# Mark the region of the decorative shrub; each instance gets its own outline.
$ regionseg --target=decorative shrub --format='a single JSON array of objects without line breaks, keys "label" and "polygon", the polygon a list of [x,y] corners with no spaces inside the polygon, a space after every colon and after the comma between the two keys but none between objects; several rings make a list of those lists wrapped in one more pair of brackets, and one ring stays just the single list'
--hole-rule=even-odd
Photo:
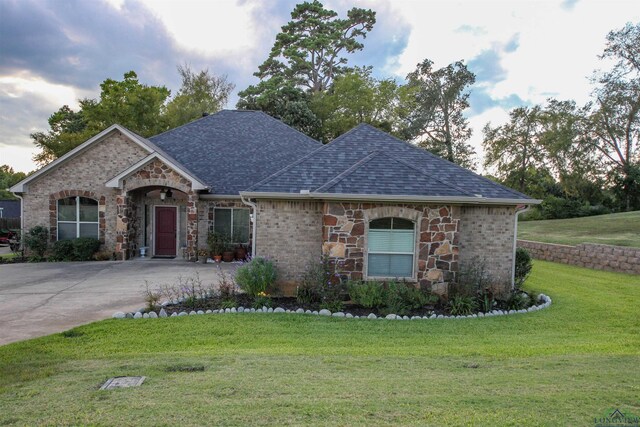
[{"label": "decorative shrub", "polygon": [[236,281],[240,288],[247,293],[253,296],[257,296],[261,293],[265,293],[272,288],[275,283],[277,275],[274,263],[264,258],[255,258],[243,265],[236,270]]},{"label": "decorative shrub", "polygon": [[49,237],[49,229],[43,226],[35,226],[26,232],[24,238],[24,243],[28,249],[32,252],[31,261],[40,261],[43,259],[48,247]]},{"label": "decorative shrub", "polygon": [[351,281],[347,283],[347,289],[350,297],[353,302],[366,308],[378,308],[384,304],[385,291],[383,283],[372,281],[363,282],[361,281]]},{"label": "decorative shrub", "polygon": [[408,315],[413,310],[421,308],[427,305],[434,304],[438,300],[437,296],[419,289],[412,285],[392,281],[388,283],[384,293],[384,305],[381,311],[386,314]]},{"label": "decorative shrub", "polygon": [[530,298],[526,293],[514,290],[504,302],[506,309],[511,310],[518,310],[526,308],[530,305]]},{"label": "decorative shrub", "polygon": [[228,244],[227,239],[222,235],[218,233],[214,232],[209,232],[207,239],[207,242],[209,250],[213,256],[217,256],[222,254],[225,250]]},{"label": "decorative shrub", "polygon": [[267,294],[263,292],[256,295],[254,299],[252,305],[253,308],[258,309],[266,306],[267,307],[272,307],[273,303],[271,297]]},{"label": "decorative shrub", "polygon": [[341,310],[344,304],[343,301],[344,287],[342,283],[340,275],[335,272],[335,265],[325,254],[318,262],[312,262],[307,268],[297,289],[297,300],[301,303],[320,303],[321,308],[325,308],[332,311]]},{"label": "decorative shrub", "polygon": [[72,240],[74,251],[74,259],[80,261],[87,261],[92,259],[94,254],[99,250],[100,246],[100,242],[98,239],[87,237],[82,237]]},{"label": "decorative shrub", "polygon": [[471,314],[476,310],[477,306],[476,300],[471,296],[456,295],[451,297],[448,303],[450,314],[455,315],[467,315]]},{"label": "decorative shrub", "polygon": [[532,268],[532,262],[531,257],[529,253],[526,249],[522,248],[516,248],[515,273],[515,279],[514,288],[519,289],[523,285],[530,273]]},{"label": "decorative shrub", "polygon": [[52,247],[51,256],[48,258],[52,261],[71,261],[75,259],[74,249],[74,245],[72,240],[60,240],[53,243]]}]

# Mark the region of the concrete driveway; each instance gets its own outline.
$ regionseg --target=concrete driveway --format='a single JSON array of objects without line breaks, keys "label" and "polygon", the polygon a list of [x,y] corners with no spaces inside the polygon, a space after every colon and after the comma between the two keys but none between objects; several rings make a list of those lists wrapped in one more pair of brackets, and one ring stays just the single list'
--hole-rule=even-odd
[{"label": "concrete driveway", "polygon": [[[184,261],[147,259],[146,260],[90,262],[47,263],[0,265],[0,345],[63,331],[79,325],[111,317],[115,311],[133,311],[145,306],[144,296],[145,280],[152,286],[175,283],[179,276],[185,277],[194,276],[197,270],[204,284],[217,282],[219,271],[214,264],[197,264]],[[235,264],[222,264],[222,270],[234,271]]]}]

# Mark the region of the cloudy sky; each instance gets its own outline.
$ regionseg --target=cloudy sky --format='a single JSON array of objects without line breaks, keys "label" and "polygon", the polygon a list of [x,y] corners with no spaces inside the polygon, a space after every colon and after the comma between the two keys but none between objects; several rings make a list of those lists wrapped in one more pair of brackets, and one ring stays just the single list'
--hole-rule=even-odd
[{"label": "cloudy sky", "polygon": [[[195,70],[206,68],[217,74],[227,74],[238,92],[256,81],[252,74],[266,57],[281,26],[288,22],[295,0],[0,0],[0,163],[25,172],[36,168],[31,159],[36,150],[28,138],[31,132],[48,129],[47,118],[63,104],[77,107],[78,98],[99,96],[99,83],[108,78],[121,79],[125,72],[135,69],[141,82],[151,85],[165,85],[175,93],[180,84],[176,65],[187,63]],[[377,24],[365,41],[365,49],[351,57],[351,65],[372,65],[378,77],[395,77],[400,81],[425,58],[433,60],[438,68],[461,58],[478,77],[472,90],[471,107],[467,113],[474,130],[473,143],[479,148],[482,127],[489,121],[495,124],[503,123],[512,107],[540,103],[551,97],[587,102],[590,91],[588,76],[602,64],[596,57],[602,51],[606,34],[628,22],[640,22],[640,0],[511,0],[507,1],[469,0],[389,0],[369,1],[325,0],[324,5],[339,12],[342,17],[353,6],[371,8],[377,12]],[[235,94],[227,108],[233,108],[237,99]]]}]

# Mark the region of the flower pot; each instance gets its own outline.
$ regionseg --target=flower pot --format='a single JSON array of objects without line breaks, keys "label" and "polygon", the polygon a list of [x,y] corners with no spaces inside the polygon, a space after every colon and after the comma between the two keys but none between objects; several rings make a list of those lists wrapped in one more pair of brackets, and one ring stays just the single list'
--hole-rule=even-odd
[{"label": "flower pot", "polygon": [[214,255],[213,258],[214,261],[218,263],[221,262],[222,258],[222,256],[220,255]]},{"label": "flower pot", "polygon": [[246,250],[242,247],[237,247],[235,251],[235,257],[237,260],[244,261],[246,258],[246,254],[247,256]]},{"label": "flower pot", "polygon": [[203,264],[206,264],[207,262],[207,258],[209,257],[205,256],[201,256],[203,255],[199,256],[198,257],[198,261]]},{"label": "flower pot", "polygon": [[232,262],[234,259],[234,252],[232,251],[226,251],[222,253],[222,258],[224,262]]}]

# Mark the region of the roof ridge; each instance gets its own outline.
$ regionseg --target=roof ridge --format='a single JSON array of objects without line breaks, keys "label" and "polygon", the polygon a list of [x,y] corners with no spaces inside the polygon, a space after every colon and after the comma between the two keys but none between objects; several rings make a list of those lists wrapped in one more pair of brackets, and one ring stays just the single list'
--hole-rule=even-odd
[{"label": "roof ridge", "polygon": [[256,112],[268,117],[281,125],[285,126],[288,128],[293,130],[304,137],[304,138],[319,144],[323,143],[319,141],[313,138],[312,138],[299,130],[285,123],[280,119],[275,119],[277,118],[273,117],[261,110],[233,110],[231,111],[244,112]]},{"label": "roof ridge", "polygon": [[475,198],[476,195],[465,190],[455,185],[444,181],[437,177],[433,175],[428,173],[412,164],[401,159],[396,158],[390,155],[386,156],[412,169],[417,172],[418,172],[424,176],[428,177],[437,181],[448,187],[453,188],[464,193],[469,195]]},{"label": "roof ridge", "polygon": [[279,176],[286,172],[289,169],[301,163],[306,160],[314,154],[328,146],[326,144],[321,146],[300,158],[293,162],[288,164],[282,168],[270,175],[258,182],[253,184],[244,190],[242,191],[248,191],[254,189],[259,186],[270,180]]},{"label": "roof ridge", "polygon": [[[427,150],[417,146],[407,141],[401,139],[389,133],[383,131],[367,123],[362,123],[360,124],[382,133],[402,143],[415,150],[425,153],[430,156],[438,160],[446,162],[467,173],[479,178],[489,183],[500,187],[505,190],[506,190],[515,195],[531,198],[525,194],[521,193],[474,172],[455,163],[434,154]],[[355,128],[351,129],[354,130]]]},{"label": "roof ridge", "polygon": [[385,154],[378,150],[374,150],[356,162],[348,168],[342,172],[336,175],[328,181],[315,189],[313,192],[319,192],[322,190],[326,190],[334,186],[361,167],[363,165],[367,163],[380,154]]},{"label": "roof ridge", "polygon": [[149,138],[155,138],[165,134],[172,131],[182,128],[186,126],[203,120],[213,116],[217,115],[222,112],[227,111],[231,111],[226,109],[222,109],[218,111],[211,114],[207,114],[206,116],[203,116],[189,122],[185,123],[181,125],[167,130],[155,135],[150,136]]}]

